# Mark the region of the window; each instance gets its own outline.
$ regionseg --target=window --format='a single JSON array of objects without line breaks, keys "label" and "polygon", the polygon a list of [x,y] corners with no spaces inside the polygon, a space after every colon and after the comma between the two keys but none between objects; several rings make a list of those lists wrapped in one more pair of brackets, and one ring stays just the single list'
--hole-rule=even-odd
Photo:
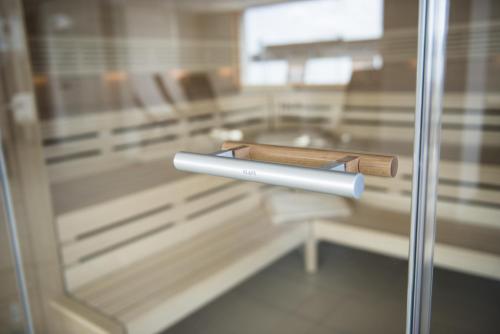
[{"label": "window", "polygon": [[[340,40],[345,41],[376,39],[381,38],[383,33],[383,0],[314,0],[255,7],[245,10],[243,18],[243,56],[242,60],[243,74],[243,83],[252,85],[259,84],[282,84],[282,77],[278,80],[271,77],[270,68],[282,68],[289,59],[269,59],[261,56],[266,47],[279,45],[284,46],[293,44]],[[343,57],[338,59],[308,61],[304,58],[312,72],[304,74],[304,80],[336,82],[345,77],[348,70],[352,71],[352,63]],[[337,73],[331,79],[320,79],[317,68],[321,65],[329,66],[328,73]],[[342,66],[342,69],[329,70],[331,66]],[[270,63],[280,61],[281,65]]]},{"label": "window", "polygon": [[248,63],[247,67],[247,71],[246,84],[251,85],[285,85],[287,82],[288,62],[284,61],[277,60],[273,61],[258,62],[254,61]]},{"label": "window", "polygon": [[346,84],[351,80],[353,66],[351,57],[338,57],[336,58],[323,58],[309,59],[306,63],[304,81],[305,84],[318,85],[341,85]]}]

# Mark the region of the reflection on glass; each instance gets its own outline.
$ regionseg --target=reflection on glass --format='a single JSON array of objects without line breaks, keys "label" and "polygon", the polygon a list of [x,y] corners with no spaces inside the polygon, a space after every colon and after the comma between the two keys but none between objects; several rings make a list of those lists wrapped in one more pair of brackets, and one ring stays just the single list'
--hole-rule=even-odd
[{"label": "reflection on glass", "polygon": [[[47,326],[60,325],[64,334],[72,331],[122,333],[189,332],[248,333],[307,332],[401,333],[404,329],[414,113],[418,2],[391,0],[235,1],[217,0],[23,1],[24,7],[41,136],[32,150],[42,152],[50,184],[39,185],[50,189],[54,219],[37,221],[37,225],[54,234],[58,250],[46,255],[57,259],[62,292],[48,301]],[[452,5],[449,37],[447,91],[444,103],[442,165],[439,200],[434,322],[436,333],[454,332],[460,319],[472,327],[478,320],[485,331],[497,326],[493,298],[498,290],[497,240],[498,202],[497,120],[498,98],[497,5],[492,2],[486,10],[471,0]],[[224,140],[240,140],[271,144],[352,150],[399,155],[399,174],[394,180],[367,176],[364,197],[357,201],[174,171],[171,161],[174,153],[182,150],[207,153],[217,151]],[[469,302],[475,307],[463,317]]]},{"label": "reflection on glass", "polygon": [[0,287],[0,323],[2,330],[8,333],[21,333],[24,328],[24,320],[22,304],[17,288],[17,284],[15,268],[9,242],[9,236],[7,226],[7,222],[5,214],[5,208],[2,196],[0,196],[0,250],[1,254],[0,261],[1,270],[0,275],[0,280],[2,283]]}]

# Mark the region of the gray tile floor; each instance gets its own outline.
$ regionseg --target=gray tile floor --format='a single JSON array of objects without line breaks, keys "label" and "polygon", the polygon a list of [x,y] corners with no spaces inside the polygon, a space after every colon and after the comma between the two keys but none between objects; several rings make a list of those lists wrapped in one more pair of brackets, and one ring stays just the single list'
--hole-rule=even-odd
[{"label": "gray tile floor", "polygon": [[[240,334],[251,333],[255,334],[280,333],[293,334],[356,333],[404,333],[407,262],[331,244],[320,244],[320,268],[318,273],[313,275],[304,272],[300,250],[291,253],[168,330],[163,334]],[[435,273],[432,328],[432,333],[500,333],[500,282],[438,269]]]}]

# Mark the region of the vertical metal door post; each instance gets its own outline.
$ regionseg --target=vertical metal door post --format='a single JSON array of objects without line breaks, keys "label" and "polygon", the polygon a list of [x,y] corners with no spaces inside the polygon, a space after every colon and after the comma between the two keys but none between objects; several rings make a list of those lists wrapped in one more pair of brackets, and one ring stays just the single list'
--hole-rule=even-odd
[{"label": "vertical metal door post", "polygon": [[430,325],[432,294],[433,255],[435,238],[436,212],[441,122],[445,66],[446,58],[446,45],[449,5],[448,0],[421,0],[419,7],[419,26],[416,103],[413,168],[413,180],[408,281],[406,334],[425,334],[430,332]]},{"label": "vertical metal door post", "polygon": [[24,264],[22,254],[14,211],[14,207],[12,201],[12,194],[10,190],[9,181],[6,162],[3,150],[3,139],[1,129],[0,131],[0,180],[2,195],[4,199],[6,215],[6,221],[10,237],[11,250],[14,258],[14,262],[21,302],[24,311],[25,323],[27,333],[31,334],[35,333],[29,300],[29,295],[25,273],[23,265]]}]

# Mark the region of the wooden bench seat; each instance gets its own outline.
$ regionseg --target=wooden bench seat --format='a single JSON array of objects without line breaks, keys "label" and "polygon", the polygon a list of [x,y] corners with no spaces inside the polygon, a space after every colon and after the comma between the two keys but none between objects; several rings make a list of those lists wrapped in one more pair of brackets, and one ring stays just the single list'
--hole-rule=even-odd
[{"label": "wooden bench seat", "polygon": [[159,331],[226,291],[253,273],[299,245],[304,239],[303,225],[282,225],[278,226],[271,224],[263,213],[253,210],[249,212],[242,212],[241,218],[230,220],[179,245],[166,248],[162,252],[146,258],[137,263],[117,271],[77,288],[72,294],[79,300],[99,310],[110,317],[118,319],[127,327],[129,333],[150,333]]},{"label": "wooden bench seat", "polygon": [[[53,303],[59,318],[70,326],[80,322],[87,332],[130,333],[155,333],[166,328],[304,242],[306,233],[304,225],[280,226],[273,225],[262,202],[263,196],[273,190],[261,184],[240,182],[222,178],[182,173],[173,170],[165,159],[137,165],[58,183],[53,188],[55,196],[59,196],[57,228],[67,295]],[[75,301],[88,308],[83,310]],[[88,314],[92,310],[98,314]]]},{"label": "wooden bench seat", "polygon": [[[437,218],[436,242],[442,244],[483,252],[495,254],[500,256],[500,229],[491,227],[468,224],[457,224],[456,221],[444,218]],[[410,217],[409,212],[404,213],[385,209],[372,205],[366,204],[359,204],[354,206],[352,215],[344,218],[336,218],[333,222],[389,233],[400,235],[406,238],[409,237],[410,227]]]},{"label": "wooden bench seat", "polygon": [[[437,229],[435,255],[436,265],[464,272],[500,279],[500,161],[498,151],[499,144],[500,100],[494,95],[468,95],[455,93],[445,95],[444,102],[440,170],[437,199]],[[355,203],[352,216],[347,218],[315,221],[313,225],[313,239],[329,241],[403,258],[408,258],[408,235],[410,231],[410,208],[412,192],[412,163],[414,99],[414,94],[349,93],[338,131],[340,138],[344,139],[339,148],[372,152],[386,152],[400,155],[398,176],[393,179],[366,177],[366,190],[359,202]],[[307,265],[314,270],[314,240],[309,242],[313,265]],[[488,108],[486,115],[481,112]]]},{"label": "wooden bench seat", "polygon": [[[500,184],[500,169],[498,165],[482,165],[443,160],[441,164],[437,209],[435,264],[441,267],[500,280],[500,196],[498,191]],[[308,243],[312,249],[308,251],[308,266],[312,271],[316,270],[316,241],[320,240],[333,242],[353,247],[407,259],[410,227],[411,177],[411,161],[409,157],[400,159],[400,170],[397,178],[390,180],[366,177],[366,189],[360,201],[353,204],[351,217],[316,220],[312,222],[313,233]],[[463,182],[463,174],[477,176],[476,182]]]}]

